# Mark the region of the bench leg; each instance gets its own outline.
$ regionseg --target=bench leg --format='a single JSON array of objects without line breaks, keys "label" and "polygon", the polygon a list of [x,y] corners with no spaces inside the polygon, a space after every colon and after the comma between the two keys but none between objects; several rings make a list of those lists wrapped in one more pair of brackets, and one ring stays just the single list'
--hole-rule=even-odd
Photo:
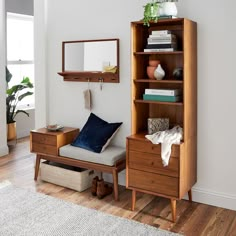
[{"label": "bench leg", "polygon": [[41,158],[40,155],[37,154],[36,156],[35,171],[34,180],[37,180],[39,170]]},{"label": "bench leg", "polygon": [[113,179],[114,193],[114,198],[117,202],[119,200],[118,189],[118,175],[117,170],[113,170]]}]

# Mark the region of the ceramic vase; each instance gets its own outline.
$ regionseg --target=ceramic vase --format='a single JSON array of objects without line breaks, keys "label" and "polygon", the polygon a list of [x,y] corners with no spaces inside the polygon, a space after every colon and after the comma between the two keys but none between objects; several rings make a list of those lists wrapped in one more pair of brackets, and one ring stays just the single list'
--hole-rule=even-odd
[{"label": "ceramic vase", "polygon": [[165,75],[165,71],[163,69],[160,64],[159,64],[155,70],[154,73],[154,78],[158,80],[162,80],[163,79]]},{"label": "ceramic vase", "polygon": [[177,16],[178,10],[177,12],[177,8],[175,2],[164,2],[162,3],[161,4],[159,10],[159,16]]},{"label": "ceramic vase", "polygon": [[157,68],[160,63],[160,61],[158,60],[149,60],[149,66],[147,66],[147,74],[149,79],[155,79],[154,72]]}]

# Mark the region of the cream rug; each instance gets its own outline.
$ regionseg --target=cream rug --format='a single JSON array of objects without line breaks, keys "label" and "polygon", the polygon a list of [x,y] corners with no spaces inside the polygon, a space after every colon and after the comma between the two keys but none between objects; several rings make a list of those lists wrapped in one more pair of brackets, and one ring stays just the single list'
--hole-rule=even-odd
[{"label": "cream rug", "polygon": [[58,199],[42,194],[15,187],[10,182],[7,181],[0,183],[0,236],[62,236],[85,235],[95,235],[102,236],[106,235],[137,236],[141,235],[160,236],[174,236],[179,235],[166,231],[160,230],[154,227],[123,218],[114,216],[107,214]]}]

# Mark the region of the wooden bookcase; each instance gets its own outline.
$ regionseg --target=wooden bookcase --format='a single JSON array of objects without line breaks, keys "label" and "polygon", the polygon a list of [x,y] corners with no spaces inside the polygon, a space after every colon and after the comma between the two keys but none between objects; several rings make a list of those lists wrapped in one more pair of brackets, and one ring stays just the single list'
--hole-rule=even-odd
[{"label": "wooden bookcase", "polygon": [[[138,191],[168,198],[171,200],[172,218],[176,222],[176,200],[182,199],[185,194],[189,193],[189,199],[192,200],[191,193],[192,186],[196,183],[197,177],[197,166],[196,162],[197,156],[197,24],[190,20],[183,18],[160,20],[156,23],[151,23],[150,27],[144,26],[142,21],[131,22],[131,32],[132,88],[132,132],[131,136],[127,137],[127,170],[126,187],[132,190],[132,210],[135,206],[136,192]],[[148,118],[169,118],[171,128],[176,125],[180,125],[183,129],[183,139],[180,145],[172,145],[172,149],[170,161],[168,167],[163,167],[161,159],[161,145],[155,145],[146,139]],[[169,30],[176,35],[178,44],[178,50],[171,52],[143,52],[147,43],[147,39],[153,30]],[[177,88],[182,90],[182,100],[179,102],[171,102],[145,101],[142,98],[146,88],[156,89],[160,88],[173,89]],[[150,58],[159,60],[166,74],[163,80],[152,80],[147,77],[146,70]],[[173,70],[178,67],[183,67],[183,80],[176,80],[173,76]]]}]

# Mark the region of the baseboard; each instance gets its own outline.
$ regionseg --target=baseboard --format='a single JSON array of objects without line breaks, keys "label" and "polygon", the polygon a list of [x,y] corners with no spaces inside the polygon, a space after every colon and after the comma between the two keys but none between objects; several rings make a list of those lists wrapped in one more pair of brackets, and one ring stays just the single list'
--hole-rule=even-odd
[{"label": "baseboard", "polygon": [[[196,187],[197,188],[192,188],[192,198],[194,202],[197,202],[215,206],[224,208],[232,210],[236,210],[236,195],[233,195],[219,192],[213,191],[207,189]],[[187,195],[186,197],[185,195],[184,199],[188,199]]]},{"label": "baseboard", "polygon": [[26,137],[30,135],[30,130],[19,130],[21,131],[17,131],[17,138],[21,138]]},{"label": "baseboard", "polygon": [[8,146],[7,145],[5,146],[1,146],[0,149],[0,157],[3,156],[7,155],[9,152]]}]

